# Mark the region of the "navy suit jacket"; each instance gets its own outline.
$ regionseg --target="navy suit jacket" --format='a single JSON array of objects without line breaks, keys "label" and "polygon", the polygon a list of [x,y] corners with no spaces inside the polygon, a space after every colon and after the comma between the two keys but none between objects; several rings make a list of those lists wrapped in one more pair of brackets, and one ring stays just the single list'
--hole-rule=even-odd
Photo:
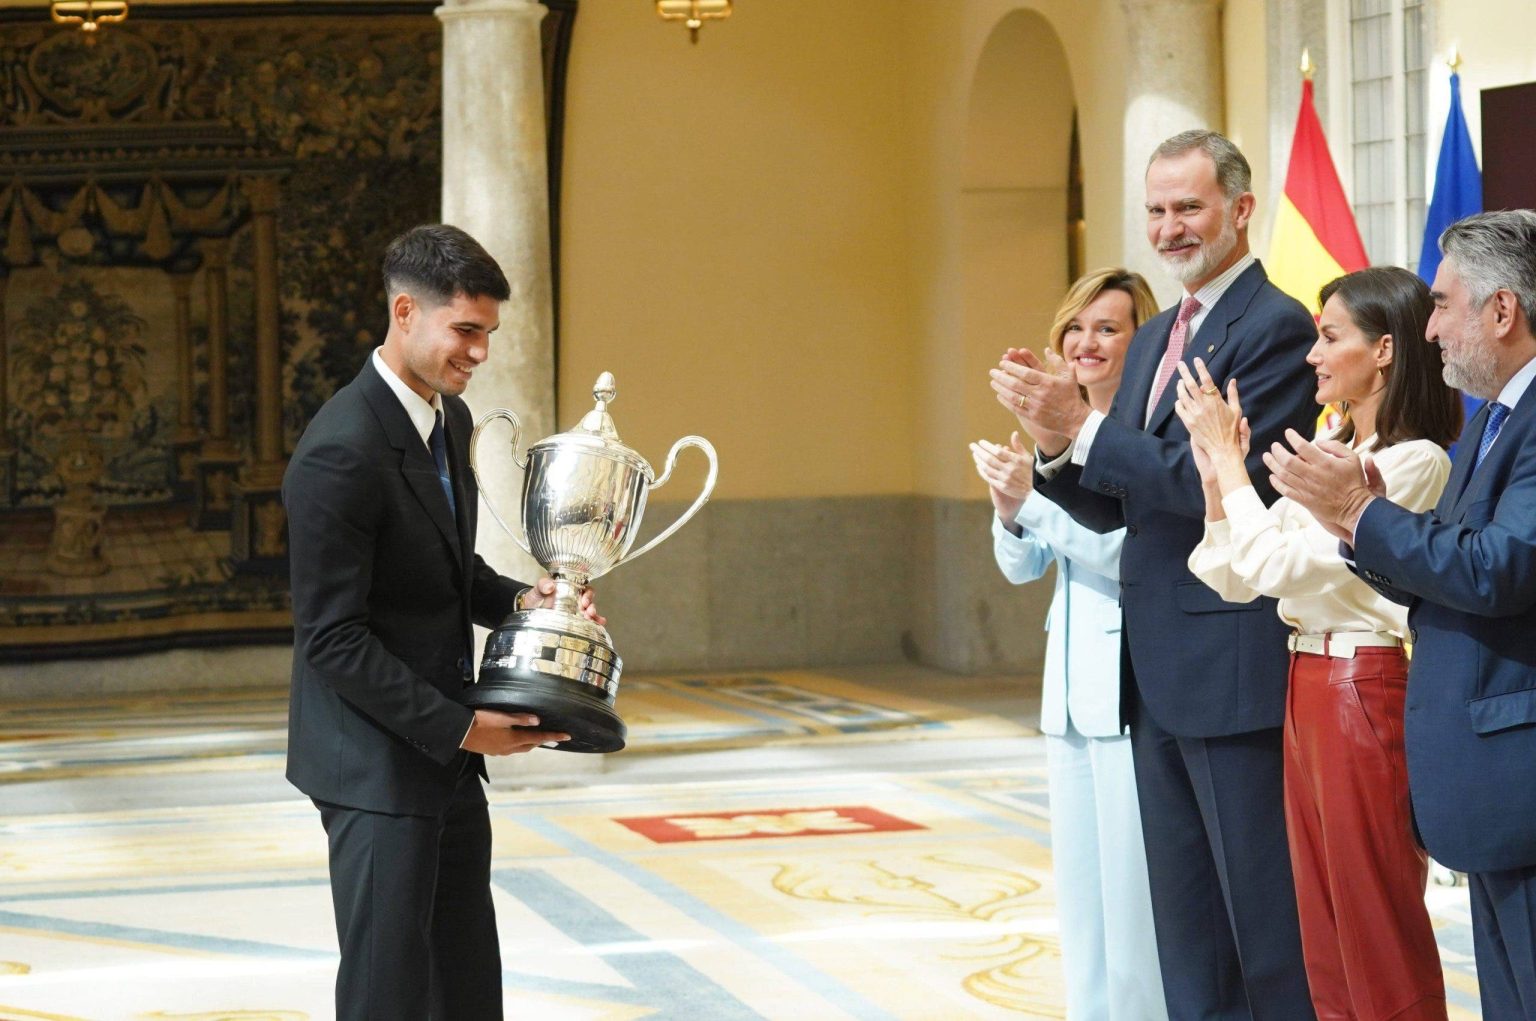
[{"label": "navy suit jacket", "polygon": [[[458,515],[451,512],[432,457],[400,401],[368,358],[357,378],[337,392],[318,412],[297,445],[285,475],[282,494],[288,515],[295,640],[289,719],[287,779],[312,798],[353,808],[396,814],[436,815],[447,806],[468,754],[459,749],[474,714],[453,699],[471,680],[471,622],[494,627],[513,611],[522,584],[496,574],[474,551],[478,492],[466,459],[472,416],[461,398],[443,398]],[[467,767],[483,771],[483,763],[474,755]]]},{"label": "navy suit jacket", "polygon": [[1412,803],[1419,832],[1428,851],[1446,866],[1469,873],[1536,866],[1536,441],[1536,389],[1517,402],[1482,466],[1472,469],[1488,412],[1485,405],[1462,432],[1448,483],[1435,509],[1417,515],[1385,500],[1373,500],[1357,524],[1354,553],[1357,573],[1384,595],[1409,606],[1410,634],[1414,642],[1406,699],[1405,738]]},{"label": "navy suit jacket", "polygon": [[[1186,559],[1203,536],[1205,505],[1187,431],[1174,412],[1175,386],[1170,382],[1147,422],[1145,405],[1177,313],[1175,306],[1143,324],[1132,339],[1118,396],[1096,434],[1085,466],[1068,466],[1049,481],[1036,474],[1036,487],[1082,523],[1100,532],[1126,527],[1121,561],[1122,657],[1147,709],[1166,733],[1193,738],[1237,734],[1282,725],[1288,662],[1284,629],[1270,597],[1247,603],[1227,603],[1189,572]],[[1271,284],[1257,262],[1238,276],[1209,312],[1183,354],[1186,365],[1200,356],[1219,385],[1235,376],[1253,434],[1247,468],[1265,502],[1275,499],[1260,457],[1289,427],[1311,437],[1317,414],[1314,371],[1304,358],[1316,335],[1315,323],[1302,305]]]}]

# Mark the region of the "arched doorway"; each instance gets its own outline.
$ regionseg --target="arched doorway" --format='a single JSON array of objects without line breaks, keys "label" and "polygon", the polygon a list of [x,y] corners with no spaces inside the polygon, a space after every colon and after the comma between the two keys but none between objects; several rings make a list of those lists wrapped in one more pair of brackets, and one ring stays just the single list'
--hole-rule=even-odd
[{"label": "arched doorway", "polygon": [[[1069,282],[1069,211],[1081,215],[1069,200],[1075,103],[1066,54],[1057,33],[1042,14],[1019,8],[1000,19],[990,34],[978,60],[969,97],[960,203],[962,232],[963,332],[969,355],[991,365],[1006,346],[1043,347],[1054,309]],[[996,430],[995,404],[976,425]]]}]

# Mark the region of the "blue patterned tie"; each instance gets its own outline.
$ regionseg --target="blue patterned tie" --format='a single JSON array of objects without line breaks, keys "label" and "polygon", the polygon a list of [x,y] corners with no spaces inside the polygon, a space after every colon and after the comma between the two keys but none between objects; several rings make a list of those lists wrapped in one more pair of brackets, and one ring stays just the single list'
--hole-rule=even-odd
[{"label": "blue patterned tie", "polygon": [[1480,466],[1494,442],[1511,409],[1507,406],[1495,401],[1488,405],[1489,413],[1478,450],[1474,467]]},{"label": "blue patterned tie", "polygon": [[456,502],[447,457],[443,414],[438,410],[435,414],[435,422],[430,435],[430,445],[432,454],[435,461],[439,478],[451,512],[456,519]]}]

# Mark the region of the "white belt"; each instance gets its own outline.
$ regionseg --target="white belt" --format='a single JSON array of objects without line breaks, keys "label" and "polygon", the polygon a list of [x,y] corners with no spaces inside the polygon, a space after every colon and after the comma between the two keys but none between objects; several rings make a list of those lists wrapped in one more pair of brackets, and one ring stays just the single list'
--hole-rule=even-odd
[{"label": "white belt", "polygon": [[1387,632],[1346,631],[1342,632],[1307,634],[1293,633],[1288,637],[1287,646],[1290,651],[1294,652],[1338,658],[1353,658],[1357,649],[1369,647],[1402,647],[1402,638]]}]

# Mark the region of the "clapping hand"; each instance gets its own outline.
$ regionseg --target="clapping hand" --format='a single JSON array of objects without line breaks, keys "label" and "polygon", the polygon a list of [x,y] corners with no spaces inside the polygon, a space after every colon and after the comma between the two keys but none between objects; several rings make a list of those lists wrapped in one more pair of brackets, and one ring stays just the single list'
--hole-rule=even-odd
[{"label": "clapping hand", "polygon": [[1271,482],[1279,494],[1306,508],[1329,532],[1352,544],[1355,527],[1367,504],[1373,499],[1386,496],[1385,482],[1373,460],[1334,440],[1308,441],[1293,429],[1287,429],[1286,439],[1293,449],[1289,451],[1277,441],[1262,458],[1271,472]]},{"label": "clapping hand", "polygon": [[1029,349],[1009,348],[998,365],[990,371],[991,383],[999,401],[1012,412],[1043,454],[1053,457],[1065,450],[1086,420],[1089,410],[1076,380],[1075,370],[1053,351],[1047,351],[1044,362]]},{"label": "clapping hand", "polygon": [[1034,455],[1023,446],[1019,433],[1014,431],[1007,447],[985,440],[974,441],[969,446],[978,475],[987,483],[993,504],[1000,520],[1006,525],[1012,525],[1022,505],[1032,491]]},{"label": "clapping hand", "polygon": [[1244,426],[1245,422],[1236,379],[1229,379],[1225,400],[1201,359],[1195,358],[1193,374],[1183,363],[1176,364],[1180,377],[1176,385],[1177,400],[1174,409],[1189,432],[1192,442],[1198,443],[1209,454],[1232,453],[1241,458],[1247,451]]},{"label": "clapping hand", "polygon": [[1194,358],[1194,374],[1182,362],[1176,365],[1181,378],[1177,382],[1175,411],[1189,432],[1192,453],[1203,484],[1214,485],[1223,466],[1233,474],[1233,482],[1239,482],[1237,473],[1247,476],[1243,463],[1250,447],[1251,431],[1241,405],[1236,379],[1229,379],[1225,399],[1200,358]]}]

